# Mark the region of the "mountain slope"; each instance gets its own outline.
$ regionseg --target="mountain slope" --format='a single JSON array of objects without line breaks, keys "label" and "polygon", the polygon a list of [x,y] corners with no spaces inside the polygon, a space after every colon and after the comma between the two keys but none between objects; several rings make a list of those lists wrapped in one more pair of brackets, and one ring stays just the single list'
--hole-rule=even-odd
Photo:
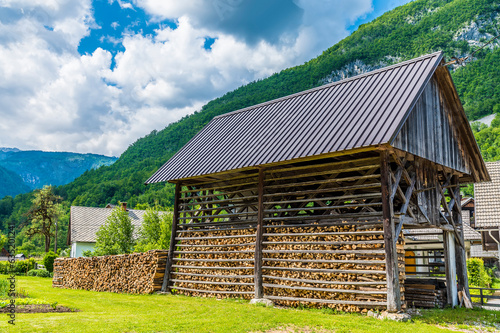
[{"label": "mountain slope", "polygon": [[27,185],[26,185],[21,177],[15,173],[0,166],[0,197],[2,198],[8,195],[10,196],[14,196],[20,193],[25,193],[30,191],[32,189]]},{"label": "mountain slope", "polygon": [[[4,192],[8,192],[11,195],[28,192],[31,190],[43,187],[43,185],[63,185],[72,181],[88,169],[96,169],[103,165],[108,166],[112,164],[118,158],[92,154],[83,154],[63,152],[23,151],[16,149],[4,148],[0,148],[0,166],[4,170],[9,170],[10,174],[14,173],[19,179],[14,179],[11,174],[9,178],[5,172],[0,177],[0,181],[5,184]],[[13,183],[10,186],[6,183],[7,179],[17,182],[21,181],[21,185],[17,186]]]},{"label": "mountain slope", "polygon": [[[268,78],[246,85],[208,103],[198,112],[184,118],[160,131],[155,131],[133,143],[112,166],[87,171],[72,182],[56,190],[73,205],[102,206],[109,202],[127,201],[132,208],[139,203],[153,203],[157,201],[164,206],[172,205],[173,190],[169,184],[156,184],[145,187],[143,182],[206,124],[215,116],[320,85],[418,56],[440,50],[444,51],[446,58],[459,57],[469,54],[487,39],[500,32],[500,6],[498,1],[475,0],[417,0],[399,7],[364,25],[346,38],[303,65],[284,70]],[[476,54],[476,60],[465,67],[451,68],[453,77],[467,113],[472,120],[491,113],[500,108],[499,75],[490,75],[500,70],[500,64],[497,60],[500,56],[497,39],[494,50],[486,49]],[[23,196],[15,199],[14,206],[7,220],[18,218],[28,196]]]}]

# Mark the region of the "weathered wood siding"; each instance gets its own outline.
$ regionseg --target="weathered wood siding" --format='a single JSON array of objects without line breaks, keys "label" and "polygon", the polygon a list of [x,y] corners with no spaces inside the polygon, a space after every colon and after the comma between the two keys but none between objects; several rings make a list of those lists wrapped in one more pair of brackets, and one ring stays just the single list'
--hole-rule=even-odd
[{"label": "weathered wood siding", "polygon": [[450,108],[438,86],[436,79],[433,77],[428,83],[398,135],[396,137],[393,144],[394,147],[437,163],[464,173],[471,174],[471,170],[465,158],[464,147],[457,133],[455,133],[450,123],[452,121]]}]

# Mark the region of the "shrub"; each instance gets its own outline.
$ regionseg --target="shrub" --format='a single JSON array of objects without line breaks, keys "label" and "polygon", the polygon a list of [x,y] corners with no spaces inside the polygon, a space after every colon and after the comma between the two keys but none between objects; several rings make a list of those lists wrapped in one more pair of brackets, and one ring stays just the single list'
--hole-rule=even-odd
[{"label": "shrub", "polygon": [[467,261],[467,268],[469,283],[469,285],[477,287],[490,287],[492,280],[488,274],[484,266],[484,260],[477,258],[469,258]]},{"label": "shrub", "polygon": [[43,261],[43,265],[44,265],[46,270],[50,272],[54,271],[53,270],[53,267],[54,261],[57,257],[57,253],[56,255],[53,251],[50,251],[44,256]]},{"label": "shrub", "polygon": [[[34,258],[30,258],[30,259],[20,261],[16,261],[13,268],[14,270],[13,274],[25,274],[30,270],[35,268],[35,266],[36,262]],[[11,265],[9,261],[4,261],[0,262],[0,274],[8,274],[12,273],[11,270]]]},{"label": "shrub", "polygon": [[48,277],[51,277],[51,273],[49,271],[42,269],[33,269],[29,271],[28,270],[27,276]]}]

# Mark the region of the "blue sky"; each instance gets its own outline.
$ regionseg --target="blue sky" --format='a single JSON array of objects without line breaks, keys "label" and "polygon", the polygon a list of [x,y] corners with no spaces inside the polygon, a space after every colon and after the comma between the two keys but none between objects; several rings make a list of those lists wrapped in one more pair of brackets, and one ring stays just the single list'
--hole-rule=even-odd
[{"label": "blue sky", "polygon": [[285,68],[304,63],[347,36],[361,24],[372,20],[386,11],[409,1],[349,0],[124,0],[3,0],[0,5],[0,69],[3,79],[0,85],[0,117],[0,147],[120,155],[131,143],[155,129],[160,130],[172,122],[201,108],[206,102],[251,81],[264,78]]}]

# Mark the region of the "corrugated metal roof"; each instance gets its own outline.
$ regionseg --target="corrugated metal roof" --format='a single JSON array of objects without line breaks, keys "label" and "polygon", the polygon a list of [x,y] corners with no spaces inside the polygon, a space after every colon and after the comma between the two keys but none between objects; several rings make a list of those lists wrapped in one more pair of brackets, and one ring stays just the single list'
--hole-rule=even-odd
[{"label": "corrugated metal roof", "polygon": [[491,177],[491,182],[476,183],[474,186],[475,202],[475,226],[479,228],[484,227],[495,227],[500,226],[500,161],[498,162],[490,162],[485,164]]},{"label": "corrugated metal roof", "polygon": [[388,143],[401,127],[416,100],[442,59],[442,52],[437,52],[351,78],[240,110],[216,117],[206,126],[152,176],[146,183],[153,183],[186,178],[278,162],[291,160],[334,152]]}]

